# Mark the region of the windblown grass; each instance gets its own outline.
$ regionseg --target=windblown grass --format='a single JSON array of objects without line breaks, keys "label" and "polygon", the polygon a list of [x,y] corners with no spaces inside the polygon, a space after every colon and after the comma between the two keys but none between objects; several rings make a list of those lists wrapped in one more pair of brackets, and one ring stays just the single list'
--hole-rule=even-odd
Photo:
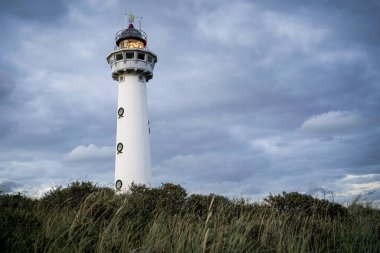
[{"label": "windblown grass", "polygon": [[[380,252],[380,211],[354,202],[347,208],[328,202],[340,212],[321,212],[327,206],[317,207],[313,201],[312,213],[299,208],[282,210],[268,200],[266,204],[250,204],[243,200],[232,201],[220,196],[187,195],[180,186],[166,184],[159,188],[151,189],[140,186],[135,187],[129,195],[115,195],[111,189],[96,187],[89,183],[73,183],[70,187],[56,189],[40,200],[34,200],[18,195],[2,195],[0,201],[0,221],[1,225],[0,236],[0,252],[149,252],[308,252]],[[306,195],[294,194],[299,197]]]}]

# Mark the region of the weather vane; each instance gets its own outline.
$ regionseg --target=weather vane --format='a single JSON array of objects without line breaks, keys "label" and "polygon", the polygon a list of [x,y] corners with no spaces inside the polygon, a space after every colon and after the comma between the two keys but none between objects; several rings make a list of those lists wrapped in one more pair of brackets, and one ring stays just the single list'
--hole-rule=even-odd
[{"label": "weather vane", "polygon": [[[128,22],[130,23],[131,24],[134,22],[135,18],[136,17],[132,14],[125,13],[124,16],[125,14],[125,28],[126,28],[128,27]],[[127,18],[128,16],[128,21],[127,23]]]},{"label": "weather vane", "polygon": [[133,23],[135,19],[135,16],[133,14],[129,14],[129,23]]},{"label": "weather vane", "polygon": [[[135,16],[131,13],[128,14],[128,13],[123,14],[125,15],[125,28],[128,28],[128,23],[129,21],[129,24],[133,24],[136,18],[137,20],[138,18],[139,24],[139,29],[141,32],[141,23],[142,17],[137,17]],[[127,21],[127,16],[128,18],[128,22]]]}]

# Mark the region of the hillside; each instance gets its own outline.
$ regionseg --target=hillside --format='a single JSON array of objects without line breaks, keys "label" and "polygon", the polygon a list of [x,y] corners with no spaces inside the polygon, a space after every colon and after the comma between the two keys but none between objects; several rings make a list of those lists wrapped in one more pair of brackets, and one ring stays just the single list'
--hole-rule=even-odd
[{"label": "hillside", "polygon": [[262,204],[249,203],[243,199],[232,200],[216,195],[188,195],[180,185],[164,184],[157,188],[147,188],[143,186],[133,186],[130,194],[122,195],[115,195],[113,190],[96,186],[89,182],[75,182],[65,188],[60,186],[40,199],[33,199],[20,195],[0,195],[0,252],[222,252],[380,252],[380,211],[355,202],[346,207],[334,203],[298,193],[285,193],[275,196],[269,195]]}]

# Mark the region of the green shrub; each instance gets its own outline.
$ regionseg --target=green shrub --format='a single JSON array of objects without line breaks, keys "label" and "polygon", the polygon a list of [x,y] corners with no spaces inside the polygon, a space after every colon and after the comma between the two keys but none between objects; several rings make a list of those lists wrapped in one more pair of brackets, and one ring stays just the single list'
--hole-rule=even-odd
[{"label": "green shrub", "polygon": [[190,212],[199,216],[206,216],[209,211],[209,207],[211,212],[215,212],[213,213],[220,211],[224,212],[228,210],[233,204],[228,198],[221,196],[213,194],[207,195],[193,194],[188,197],[187,197],[185,202],[183,206],[183,212],[188,213]]},{"label": "green shrub", "polygon": [[24,196],[20,194],[13,195],[1,195],[0,198],[0,252],[27,252],[29,248],[37,238],[39,229],[40,229],[42,222],[38,212],[35,212],[36,203],[37,201]]},{"label": "green shrub", "polygon": [[3,208],[7,207],[10,208],[16,208],[33,209],[37,202],[37,200],[34,200],[28,197],[24,196],[19,193],[15,194],[12,194],[0,195],[0,207]]},{"label": "green shrub", "polygon": [[184,204],[187,194],[186,190],[179,185],[177,185],[169,183],[163,183],[158,189],[158,197],[157,204],[156,208],[158,213],[162,212],[166,212],[171,214],[178,213],[181,209],[183,204]]},{"label": "green shrub", "polygon": [[126,196],[128,200],[136,209],[141,210],[146,213],[154,214],[159,213],[164,211],[170,213],[174,214],[179,212],[184,202],[187,195],[186,190],[179,185],[168,183],[163,183],[160,187],[156,188],[149,188],[144,185],[140,185],[132,184],[130,188],[130,192]]},{"label": "green shrub", "polygon": [[333,218],[346,216],[348,210],[341,205],[337,203],[333,203],[329,201],[322,199],[313,198],[312,196],[295,192],[287,193],[283,191],[282,195],[271,195],[264,199],[267,204],[272,207],[279,213],[285,213],[299,215],[317,215],[319,216]]},{"label": "green shrub", "polygon": [[60,186],[48,192],[41,200],[41,204],[46,210],[50,210],[53,208],[67,207],[68,208],[78,208],[81,204],[85,198],[87,198],[91,194],[103,190],[112,193],[114,192],[111,189],[98,187],[91,182],[80,182],[76,181],[76,182],[71,183],[68,187],[64,188]]}]

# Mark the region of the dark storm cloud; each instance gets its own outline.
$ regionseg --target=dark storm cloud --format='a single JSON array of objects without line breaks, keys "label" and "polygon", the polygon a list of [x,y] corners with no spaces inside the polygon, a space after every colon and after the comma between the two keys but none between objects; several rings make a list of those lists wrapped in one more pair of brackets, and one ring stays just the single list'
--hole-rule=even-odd
[{"label": "dark storm cloud", "polygon": [[[0,144],[1,159],[0,166],[0,176],[2,180],[10,178],[18,182],[26,182],[21,190],[29,194],[38,193],[58,184],[65,184],[62,179],[74,181],[78,179],[100,181],[95,177],[111,180],[106,176],[99,176],[101,172],[111,170],[112,156],[95,164],[71,163],[66,161],[65,154],[82,144],[103,143],[114,139],[106,132],[113,132],[115,127],[111,124],[102,124],[106,121],[113,122],[112,112],[93,106],[99,95],[103,96],[102,88],[109,91],[108,86],[103,86],[103,82],[97,77],[87,74],[83,75],[82,71],[88,72],[85,68],[80,69],[74,65],[82,61],[88,61],[97,50],[91,42],[87,42],[85,47],[82,43],[86,32],[74,28],[84,22],[76,12],[77,8],[72,5],[70,17],[67,9],[62,2],[46,3],[42,1],[36,1],[34,8],[29,8],[30,2],[24,3],[20,2],[2,3],[2,13],[5,13],[0,20],[5,26],[3,33],[7,39],[2,44],[1,50],[3,56],[1,64],[3,66],[1,79],[0,122],[1,137]],[[101,58],[93,61],[92,69],[99,62],[105,68],[105,60]],[[66,18],[64,28],[57,29],[58,21]],[[88,86],[93,90],[89,100],[83,99],[88,93]],[[91,38],[101,37],[103,34],[91,34]],[[111,96],[117,93],[111,91],[106,93]],[[94,140],[94,135],[99,141]],[[97,43],[103,39],[99,38]]]},{"label": "dark storm cloud", "polygon": [[13,192],[15,188],[19,186],[20,185],[15,182],[9,181],[5,181],[0,183],[0,192],[4,194],[11,193]]},{"label": "dark storm cloud", "polygon": [[65,1],[47,1],[40,0],[36,1],[20,0],[15,1],[9,0],[3,0],[0,4],[0,14],[3,16],[12,16],[29,21],[49,22],[53,22],[65,14],[67,10],[67,6],[65,5]]},{"label": "dark storm cloud", "polygon": [[[356,9],[355,5],[327,7],[324,3],[315,5],[283,6],[272,7],[264,3],[250,4],[240,1],[232,5],[217,5],[203,16],[199,15],[202,42],[187,44],[188,39],[179,40],[180,48],[194,49],[194,62],[191,57],[180,61],[181,56],[174,58],[179,62],[170,68],[163,83],[175,83],[180,85],[163,87],[167,93],[157,99],[167,100],[168,109],[153,101],[153,113],[157,107],[161,109],[160,118],[168,118],[164,131],[171,134],[159,141],[153,137],[152,142],[162,144],[167,137],[176,136],[183,141],[172,141],[161,149],[172,146],[167,154],[180,153],[180,157],[166,161],[165,168],[171,168],[167,175],[175,175],[178,168],[178,179],[195,170],[181,165],[195,163],[198,168],[208,163],[197,157],[197,146],[203,155],[209,149],[220,153],[219,159],[223,161],[228,149],[236,155],[236,164],[247,151],[247,144],[253,141],[260,156],[271,162],[266,164],[264,173],[257,174],[261,179],[278,182],[281,187],[272,187],[277,190],[285,189],[306,191],[317,177],[321,185],[341,179],[346,173],[379,173],[379,161],[375,158],[380,134],[372,128],[380,123],[376,114],[379,96],[378,79],[378,59],[371,54],[378,52],[372,43],[363,38],[378,30],[372,15],[368,20],[363,8]],[[336,120],[346,120],[340,113],[349,117],[359,115],[354,124],[327,125],[317,131],[292,134],[312,117],[336,112],[340,115]],[[226,173],[233,165],[221,162],[220,171],[212,169],[217,158],[213,157],[210,164],[193,174],[203,178],[215,178],[220,181],[233,179]],[[181,74],[186,72],[189,85],[184,87]],[[230,140],[242,139],[240,145],[231,145]],[[351,20],[350,15],[357,11],[356,20]],[[180,122],[174,115],[184,115]],[[155,157],[158,163],[166,156]],[[252,152],[251,159],[257,162],[257,158]],[[352,27],[356,27],[354,32],[359,37],[353,36]],[[235,19],[235,27],[228,24]],[[236,166],[241,173],[244,166]],[[348,35],[356,37],[346,41]],[[250,173],[246,177],[256,180]],[[183,139],[182,135],[188,135],[188,139]],[[174,161],[184,159],[176,165]],[[243,19],[249,13],[251,18]],[[197,118],[202,123],[197,126]],[[269,186],[263,191],[271,191]],[[216,143],[211,149],[210,143]],[[223,152],[221,147],[228,147]],[[190,116],[197,113],[197,117]]]},{"label": "dark storm cloud", "polygon": [[[376,207],[377,205],[377,208],[380,204],[380,190],[372,190],[374,191],[369,191],[366,195],[362,196],[362,200],[363,199],[368,202],[366,203],[372,204]],[[360,201],[360,198],[359,199]]]},{"label": "dark storm cloud", "polygon": [[14,84],[12,80],[6,75],[9,73],[7,73],[2,70],[0,73],[0,100],[2,101],[6,100],[9,95],[13,89],[14,88]]},{"label": "dark storm cloud", "polygon": [[[36,9],[22,10],[13,3],[3,4],[1,21],[11,25],[7,27],[9,38],[3,45],[2,73],[3,84],[0,88],[1,105],[5,113],[0,115],[1,144],[0,169],[1,178],[47,188],[65,178],[88,178],[112,184],[116,97],[116,85],[111,79],[104,57],[114,47],[113,34],[124,25],[123,8],[143,17],[143,28],[148,34],[148,47],[159,56],[153,80],[148,83],[148,99],[151,127],[151,139],[154,185],[168,181],[182,184],[192,192],[217,192],[229,195],[251,194],[261,197],[269,192],[294,191],[312,192],[312,188],[333,191],[340,196],[377,190],[376,178],[367,175],[378,175],[380,171],[379,148],[380,103],[379,74],[379,4],[375,1],[320,1],[316,2],[280,1],[190,1],[164,2],[148,1],[140,2],[103,1],[91,0],[78,3],[54,2],[47,16],[37,17],[45,10],[44,1],[37,1]],[[360,177],[360,184],[352,181],[352,177]],[[52,27],[58,19],[60,30]],[[28,37],[27,43],[19,38]],[[42,175],[40,180],[32,175]]]},{"label": "dark storm cloud", "polygon": [[12,94],[15,90],[16,84],[12,76],[12,69],[5,65],[7,64],[0,63],[0,121],[0,138],[3,139],[7,137],[11,133],[12,129],[12,117],[10,111],[12,111],[14,107],[17,107],[17,103],[11,99]]},{"label": "dark storm cloud", "polygon": [[[336,34],[343,46],[353,42],[359,42],[369,46],[373,46],[377,48],[378,41],[380,40],[380,36],[377,30],[380,24],[380,20],[377,14],[380,7],[380,3],[375,0],[366,1],[365,3],[358,1],[351,0],[347,1],[342,0],[334,1],[329,0],[308,2],[303,2],[301,5],[299,0],[281,2],[275,0],[271,1],[259,2],[255,3],[265,9],[268,9],[282,13],[289,13],[302,16],[306,20],[314,20],[323,25],[340,29],[334,29],[334,34]],[[373,48],[379,53],[378,49]]]}]

